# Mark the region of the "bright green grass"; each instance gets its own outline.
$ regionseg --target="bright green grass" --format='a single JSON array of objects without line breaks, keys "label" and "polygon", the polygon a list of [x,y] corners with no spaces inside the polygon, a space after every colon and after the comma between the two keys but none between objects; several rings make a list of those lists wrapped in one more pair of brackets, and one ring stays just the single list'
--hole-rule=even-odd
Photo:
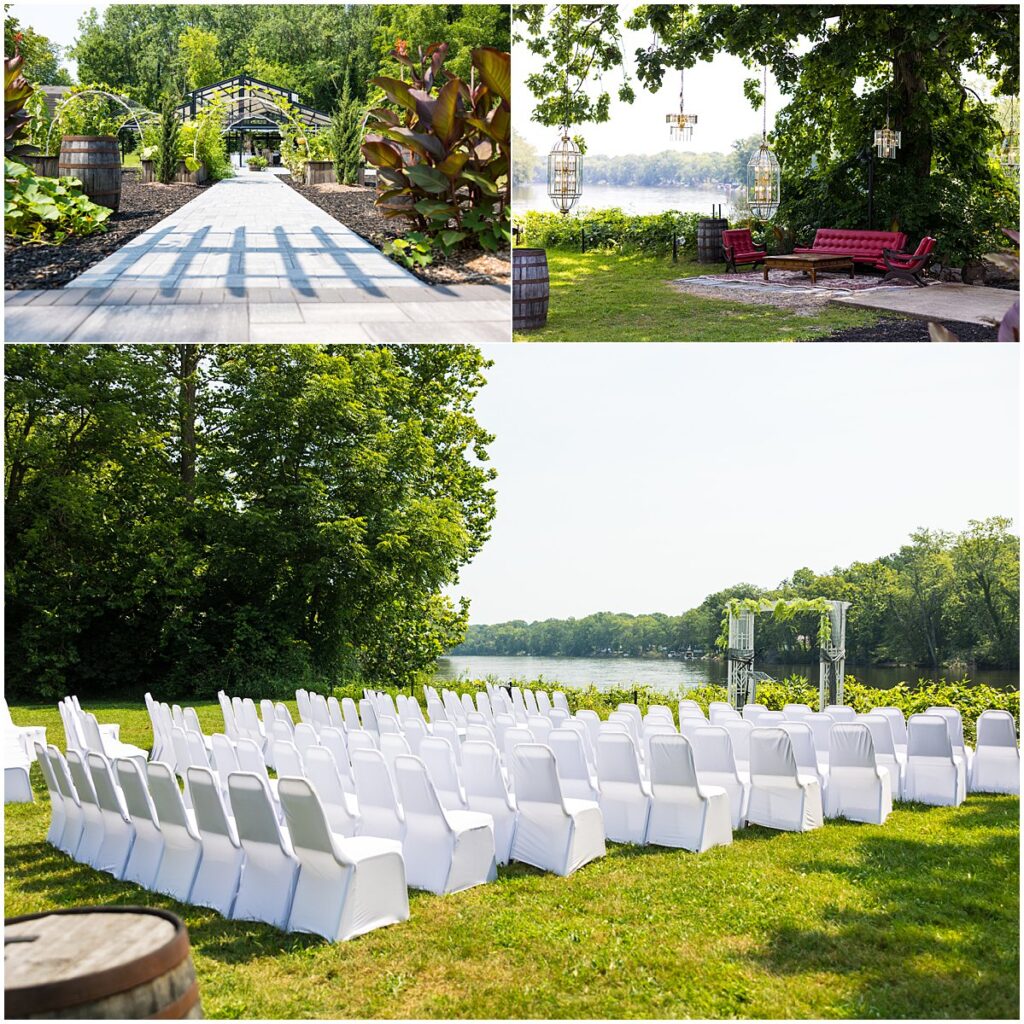
[{"label": "bright green grass", "polygon": [[122,168],[141,168],[141,159],[139,151],[135,151],[127,154],[122,161]]},{"label": "bright green grass", "polygon": [[563,342],[620,341],[655,342],[728,342],[793,341],[817,338],[836,329],[873,324],[878,316],[869,311],[831,305],[808,316],[774,307],[698,297],[681,293],[670,287],[673,280],[722,270],[686,260],[673,264],[669,257],[594,252],[585,254],[551,249],[547,251],[551,293],[547,326],[538,331],[516,333],[515,340]]},{"label": "bright green grass", "polygon": [[[822,829],[802,836],[752,828],[737,834],[732,846],[701,854],[609,844],[608,856],[565,880],[518,865],[500,870],[498,882],[444,898],[412,892],[411,921],[338,945],[253,924],[226,921],[213,912],[184,906],[72,862],[43,842],[49,815],[38,766],[32,770],[38,803],[6,806],[6,915],[84,904],[125,903],[165,907],[181,915],[188,925],[205,1013],[209,1016],[269,1018],[322,1017],[600,1018],[605,1017],[1018,1017],[1018,799],[973,796],[959,809],[902,805],[882,828],[831,821]],[[88,703],[102,721],[119,721],[122,740],[148,747],[151,737],[144,708]],[[55,708],[11,708],[18,724],[46,724],[51,742],[64,739]],[[219,708],[211,703],[197,708],[205,731],[221,727]]]}]

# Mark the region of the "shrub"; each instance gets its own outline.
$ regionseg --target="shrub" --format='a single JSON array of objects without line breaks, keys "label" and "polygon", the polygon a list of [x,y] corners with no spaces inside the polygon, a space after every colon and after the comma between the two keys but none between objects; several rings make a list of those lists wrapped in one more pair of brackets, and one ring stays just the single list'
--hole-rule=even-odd
[{"label": "shrub", "polygon": [[86,236],[106,229],[105,223],[112,212],[109,208],[95,204],[80,192],[80,181],[73,178],[49,178],[37,176],[26,165],[5,158],[5,201],[4,214],[5,232],[34,241],[52,240],[58,243],[70,235]]},{"label": "shrub", "polygon": [[247,159],[247,164],[250,169],[254,171],[264,171],[268,165],[267,159],[261,156],[253,156]]},{"label": "shrub", "polygon": [[390,55],[410,70],[411,83],[383,76],[372,79],[396,109],[376,107],[370,111],[368,125],[372,130],[361,147],[364,157],[378,169],[378,194],[375,205],[388,217],[404,218],[446,252],[470,238],[487,251],[495,252],[507,246],[510,239],[508,206],[511,127],[510,100],[510,55],[491,48],[479,48],[472,51],[472,62],[480,80],[475,89],[443,69],[448,44],[432,44],[414,62],[405,44]]},{"label": "shrub", "polygon": [[329,144],[338,182],[352,185],[358,182],[359,171],[363,161],[360,146],[362,135],[362,122],[366,112],[360,103],[349,98],[347,78],[339,108],[332,117],[331,126],[325,134]]},{"label": "shrub", "polygon": [[155,170],[155,176],[160,183],[169,184],[173,181],[177,172],[179,156],[179,139],[180,125],[175,111],[176,99],[168,93],[164,97],[162,102]]},{"label": "shrub", "polygon": [[702,214],[673,211],[644,215],[630,215],[618,208],[610,208],[567,215],[534,211],[516,215],[515,222],[520,229],[520,244],[554,249],[563,248],[580,249],[582,231],[587,250],[636,252],[657,255],[671,253],[675,236],[681,237],[680,251],[690,256],[696,256],[696,225]]},{"label": "shrub", "polygon": [[118,103],[103,95],[87,94],[87,90],[101,90],[116,94],[116,90],[102,83],[83,83],[70,89],[60,100],[56,113],[54,135],[116,136],[128,116],[127,111]]},{"label": "shrub", "polygon": [[216,95],[198,113],[194,120],[180,126],[177,146],[178,158],[184,160],[188,171],[195,172],[201,165],[213,181],[233,176],[222,129],[226,120],[227,108],[223,100]]}]

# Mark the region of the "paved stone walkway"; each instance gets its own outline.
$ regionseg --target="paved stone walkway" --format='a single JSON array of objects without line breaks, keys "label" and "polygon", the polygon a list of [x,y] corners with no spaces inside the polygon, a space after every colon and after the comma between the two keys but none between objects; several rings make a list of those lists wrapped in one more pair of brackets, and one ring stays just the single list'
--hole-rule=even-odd
[{"label": "paved stone walkway", "polygon": [[961,322],[992,325],[999,322],[1010,307],[1019,297],[1019,291],[949,282],[933,283],[924,288],[886,288],[834,299],[841,304],[899,313],[907,316],[939,322]]},{"label": "paved stone walkway", "polygon": [[272,175],[243,172],[215,185],[59,290],[5,292],[5,337],[10,342],[152,342],[175,341],[232,342],[487,342],[511,340],[509,289],[491,285],[431,286],[417,278]]}]

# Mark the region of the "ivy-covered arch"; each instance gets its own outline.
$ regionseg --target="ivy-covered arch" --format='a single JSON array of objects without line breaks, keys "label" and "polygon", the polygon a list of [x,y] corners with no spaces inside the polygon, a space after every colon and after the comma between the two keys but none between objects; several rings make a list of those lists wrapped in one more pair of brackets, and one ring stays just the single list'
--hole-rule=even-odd
[{"label": "ivy-covered arch", "polygon": [[844,704],[843,682],[845,675],[845,643],[847,611],[851,603],[821,598],[781,599],[775,602],[745,598],[734,598],[725,606],[718,646],[726,651],[728,668],[728,697],[733,707],[740,711],[745,704],[756,701],[756,677],[754,669],[754,616],[769,611],[776,620],[789,621],[800,615],[814,613],[818,615],[819,677],[819,711],[831,704]]}]

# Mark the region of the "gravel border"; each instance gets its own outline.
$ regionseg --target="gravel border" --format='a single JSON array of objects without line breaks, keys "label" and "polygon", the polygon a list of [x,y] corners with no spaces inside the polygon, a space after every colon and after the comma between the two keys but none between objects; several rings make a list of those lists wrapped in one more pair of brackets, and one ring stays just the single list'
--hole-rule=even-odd
[{"label": "gravel border", "polygon": [[[842,343],[851,342],[878,342],[927,343],[931,341],[926,320],[892,317],[883,317],[875,325],[843,328],[829,334],[806,340],[812,342]],[[944,321],[942,325],[953,333],[962,342],[997,342],[997,328],[972,323]]]},{"label": "gravel border", "polygon": [[60,288],[202,193],[210,185],[173,184],[141,183],[141,172],[133,169],[123,172],[120,209],[107,220],[108,231],[85,237],[72,236],[59,244],[36,243],[5,235],[5,290]]}]

